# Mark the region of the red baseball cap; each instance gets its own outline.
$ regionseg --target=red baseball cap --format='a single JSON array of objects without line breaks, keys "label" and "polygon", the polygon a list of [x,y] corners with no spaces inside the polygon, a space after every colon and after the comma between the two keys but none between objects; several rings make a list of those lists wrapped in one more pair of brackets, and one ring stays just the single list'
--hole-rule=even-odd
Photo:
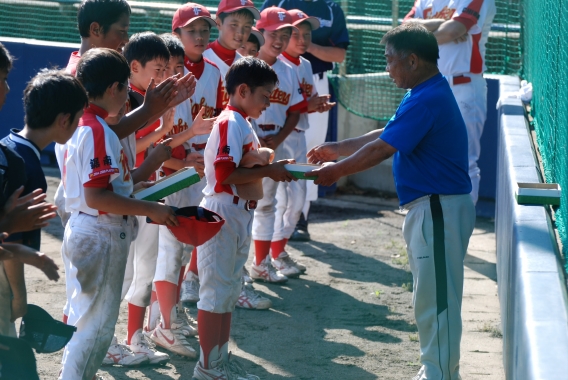
[{"label": "red baseball cap", "polygon": [[298,9],[293,9],[287,11],[290,16],[291,16],[292,20],[292,25],[296,26],[301,23],[304,22],[308,22],[311,26],[312,30],[318,29],[320,26],[320,22],[318,18],[308,16],[307,14],[302,11]]},{"label": "red baseball cap", "polygon": [[292,28],[297,29],[292,23],[292,19],[289,13],[285,9],[273,6],[263,10],[260,15],[261,15],[260,19],[257,22],[256,27],[261,30],[273,31],[288,27]]},{"label": "red baseball cap", "polygon": [[263,35],[256,27],[252,27],[251,34],[252,35],[254,35],[257,39],[259,43],[260,46],[262,46],[265,44],[265,40]]},{"label": "red baseball cap", "polygon": [[262,16],[251,0],[221,0],[218,7],[217,11],[217,15],[224,13],[230,13],[235,12],[242,9],[246,9],[250,11],[253,16],[255,20],[259,20]]},{"label": "red baseball cap", "polygon": [[209,23],[211,27],[216,27],[215,21],[211,17],[211,15],[207,8],[199,4],[193,3],[186,3],[176,10],[172,20],[172,31],[174,31],[178,28],[180,28],[188,25],[192,22],[198,19],[203,19]]}]

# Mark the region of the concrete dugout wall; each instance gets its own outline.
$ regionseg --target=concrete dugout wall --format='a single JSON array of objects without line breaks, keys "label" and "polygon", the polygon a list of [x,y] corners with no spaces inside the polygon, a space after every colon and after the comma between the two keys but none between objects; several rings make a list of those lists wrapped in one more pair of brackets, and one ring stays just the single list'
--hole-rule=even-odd
[{"label": "concrete dugout wall", "polygon": [[[567,298],[564,274],[549,215],[543,206],[517,205],[515,198],[515,187],[517,182],[542,182],[539,172],[522,104],[519,99],[506,99],[498,109],[499,124],[497,170],[496,213],[496,227],[498,292],[500,302],[503,338],[503,359],[507,379],[517,380],[532,379],[565,379],[568,375],[568,362],[566,358],[568,350],[568,319]],[[520,80],[516,77],[498,76],[500,94],[518,90]]]}]

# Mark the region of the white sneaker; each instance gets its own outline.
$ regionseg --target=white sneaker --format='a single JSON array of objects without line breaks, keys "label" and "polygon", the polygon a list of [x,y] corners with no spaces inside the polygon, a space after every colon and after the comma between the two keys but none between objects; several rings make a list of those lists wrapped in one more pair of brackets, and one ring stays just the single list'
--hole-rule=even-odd
[{"label": "white sneaker", "polygon": [[182,282],[180,294],[180,302],[197,303],[199,300],[199,292],[200,284],[199,279],[191,270],[188,274],[187,279]]},{"label": "white sneaker", "polygon": [[148,363],[149,359],[145,354],[140,353],[136,353],[130,350],[129,346],[123,344],[119,344],[115,335],[112,340],[111,344],[103,361],[102,365],[118,365],[126,367],[134,367],[142,365]]},{"label": "white sneaker", "polygon": [[[170,358],[168,354],[155,350],[155,344],[144,335],[140,329],[132,336],[131,340],[131,344],[128,346],[133,353],[142,354],[148,356],[148,364],[155,365],[162,365],[168,362]],[[124,344],[126,345],[126,340]]]},{"label": "white sneaker", "polygon": [[[280,271],[284,275],[288,277],[298,277],[303,273],[297,265],[297,262],[290,257],[287,252],[284,251],[280,253],[277,259],[272,258],[271,262],[276,270]],[[302,265],[304,268],[306,267]]]},{"label": "white sneaker", "polygon": [[176,320],[171,324],[173,330],[174,329],[179,329],[185,337],[194,337],[198,335],[198,333],[197,329],[190,325],[188,321],[184,316],[185,312],[184,314],[180,314],[178,310],[178,316]]},{"label": "white sneaker", "polygon": [[258,265],[253,263],[251,266],[251,278],[255,280],[273,283],[285,283],[288,279],[287,277],[275,269],[271,263],[271,259],[269,255],[265,260]]},{"label": "white sneaker", "polygon": [[254,290],[251,284],[244,283],[242,286],[242,289],[236,304],[236,307],[246,309],[252,309],[261,310],[268,309],[272,306],[272,302],[267,298],[263,297]]},{"label": "white sneaker", "polygon": [[213,367],[208,369],[203,368],[200,361],[198,361],[194,369],[193,380],[256,380],[260,378],[256,377],[243,377],[237,374],[229,364],[224,362],[219,357],[218,361],[213,361],[212,363]]},{"label": "white sneaker", "polygon": [[258,376],[250,374],[247,373],[239,362],[234,359],[233,360],[232,354],[230,351],[229,353],[228,361],[227,365],[230,370],[232,373],[237,375],[248,380],[261,380]]},{"label": "white sneaker", "polygon": [[245,283],[253,283],[253,281],[248,270],[247,271],[246,266],[243,266],[242,281]]},{"label": "white sneaker", "polygon": [[165,329],[160,325],[158,325],[151,335],[151,339],[156,345],[179,355],[190,358],[197,358],[197,353],[189,344],[180,329],[174,329],[174,324],[172,324],[171,329]]}]

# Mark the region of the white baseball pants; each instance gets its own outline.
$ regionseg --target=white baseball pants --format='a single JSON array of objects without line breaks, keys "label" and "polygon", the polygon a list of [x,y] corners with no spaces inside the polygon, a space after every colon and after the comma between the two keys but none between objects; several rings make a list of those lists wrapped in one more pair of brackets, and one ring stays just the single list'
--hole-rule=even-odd
[{"label": "white baseball pants", "polygon": [[[307,151],[309,152],[312,148],[325,142],[328,128],[329,114],[328,112],[322,113],[315,112],[308,115],[309,125],[309,129],[306,130],[305,134]],[[315,185],[313,181],[306,181],[306,200],[302,211],[306,218],[309,212],[310,202],[318,199],[318,185]],[[314,74],[314,80],[315,88],[318,94],[321,95],[329,94],[329,82],[327,76],[327,72],[324,72],[321,80],[318,74]]]},{"label": "white baseball pants", "polygon": [[[282,182],[278,183],[276,198],[276,210],[273,236],[271,241],[277,241],[290,238],[300,217],[306,198],[306,183],[311,181],[301,180],[293,182]],[[304,131],[294,130],[286,139],[283,144],[286,157],[294,158],[297,163],[306,163],[306,140]]]},{"label": "white baseball pants", "polygon": [[131,240],[136,233],[136,223],[133,217],[124,218],[119,215],[105,214],[97,217],[79,213],[73,213],[65,229],[62,250],[68,259],[72,270],[65,275],[74,287],[71,293],[68,324],[76,326],[77,330],[65,348],[62,361],[63,369],[59,377],[63,380],[91,380],[102,363],[112,339],[119,313],[121,289],[128,252]]},{"label": "white baseball pants", "polygon": [[253,216],[253,211],[245,210],[244,201],[240,200],[238,204],[233,204],[233,196],[228,194],[222,194],[212,197],[207,197],[203,199],[201,206],[217,213],[224,218],[225,222],[218,234],[204,244],[197,247],[197,263],[200,281],[199,300],[197,304],[198,309],[214,313],[228,313],[233,312],[241,290],[242,269],[247,260],[251,242],[251,232]]},{"label": "white baseball pants", "polygon": [[158,254],[158,242],[159,226],[156,224],[147,224],[145,216],[137,216],[139,228],[138,236],[132,241],[129,251],[128,263],[125,272],[122,290],[122,294],[126,293],[124,297],[131,304],[141,307],[145,307],[149,305],[152,288],[152,282],[156,269],[156,262]]},{"label": "white baseball pants", "polygon": [[[252,226],[252,237],[254,240],[271,241],[273,238],[275,222],[277,201],[276,195],[279,183],[267,177],[262,179],[263,193],[263,198],[257,202],[257,207],[254,211],[254,220]],[[275,149],[275,155],[274,162],[280,160],[290,158],[286,156],[287,152],[284,148],[284,143]],[[297,133],[293,131],[292,133]]]},{"label": "white baseball pants", "polygon": [[4,268],[3,262],[0,260],[0,335],[15,337],[17,336],[15,327],[14,323],[10,321],[11,317],[11,306],[12,294],[10,285],[6,274]]},{"label": "white baseball pants", "polygon": [[432,379],[459,380],[460,345],[462,330],[461,309],[464,277],[463,262],[475,222],[475,208],[469,194],[463,195],[435,195],[422,197],[403,207],[409,210],[403,225],[403,233],[406,243],[410,267],[413,275],[413,302],[420,343],[420,356],[424,371],[419,379]]},{"label": "white baseball pants", "polygon": [[[173,284],[178,284],[179,275],[181,267],[189,262],[190,255],[194,247],[190,245],[179,242],[166,226],[159,226],[159,235],[158,256],[153,281],[167,281]],[[179,208],[191,206],[198,206],[203,198],[202,190],[205,188],[206,182],[204,178],[200,182],[173,194],[165,198],[165,204]]]},{"label": "white baseball pants", "polygon": [[480,179],[480,170],[477,163],[481,152],[480,141],[487,115],[487,84],[482,74],[467,74],[471,79],[471,83],[453,85],[452,80],[449,80],[452,91],[455,97],[466,125],[468,136],[468,150],[469,174],[472,184],[472,189],[471,196],[475,205],[478,199]]},{"label": "white baseball pants", "polygon": [[[57,213],[61,220],[64,229],[71,215],[71,214],[65,211],[65,201],[63,184],[61,180],[54,197],[54,202],[57,207]],[[63,314],[68,315],[69,313],[69,300],[71,296],[71,288],[70,284],[66,282],[66,302],[63,309]],[[62,251],[62,259],[64,268],[66,273],[71,270],[69,261]]]}]

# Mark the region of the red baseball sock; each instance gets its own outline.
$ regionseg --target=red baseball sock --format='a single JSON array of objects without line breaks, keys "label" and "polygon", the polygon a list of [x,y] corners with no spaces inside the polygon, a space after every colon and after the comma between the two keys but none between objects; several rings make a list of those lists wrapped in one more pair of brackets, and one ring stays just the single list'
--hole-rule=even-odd
[{"label": "red baseball sock", "polygon": [[155,305],[158,301],[156,291],[152,290],[151,295],[150,304],[148,308],[148,315],[147,322],[145,327],[145,331],[151,331],[156,327],[153,322],[153,321],[157,320],[159,313],[159,302],[156,309]]},{"label": "red baseball sock", "polygon": [[127,334],[127,344],[130,344],[132,336],[139,330],[143,329],[146,308],[134,305],[135,304],[128,303],[128,311]]},{"label": "red baseball sock", "polygon": [[197,250],[198,249],[194,248],[191,255],[189,266],[189,271],[193,272],[196,275],[198,275],[197,258]]},{"label": "red baseball sock", "polygon": [[173,284],[167,281],[157,281],[154,282],[159,303],[162,320],[162,327],[166,329],[170,329],[171,325],[172,310],[176,307],[177,301],[177,284]]},{"label": "red baseball sock", "polygon": [[63,313],[63,317],[62,322],[66,324],[67,324],[68,318],[68,316],[64,314]]},{"label": "red baseball sock", "polygon": [[223,321],[224,314],[213,313],[202,310],[198,310],[198,323],[199,341],[201,349],[201,355],[200,360],[203,367],[207,369],[209,368],[210,359],[217,360],[218,357],[214,357],[210,358],[210,354],[214,348],[218,348]]},{"label": "red baseball sock", "polygon": [[228,359],[228,344],[230,336],[231,321],[232,313],[223,313],[222,316],[222,321],[219,338],[219,342],[218,347],[219,345],[220,354],[225,358],[223,359]]},{"label": "red baseball sock", "polygon": [[254,240],[255,250],[255,264],[258,265],[265,260],[268,255],[270,251],[271,241]]},{"label": "red baseball sock", "polygon": [[288,239],[281,239],[283,240],[275,241],[271,242],[271,252],[273,259],[277,259],[280,254],[281,253],[285,251],[285,247],[287,243]]},{"label": "red baseball sock", "polygon": [[184,279],[186,270],[186,266],[182,266],[180,270],[177,287],[177,299],[176,297],[177,302],[176,303],[180,301],[180,295],[182,283]]}]

